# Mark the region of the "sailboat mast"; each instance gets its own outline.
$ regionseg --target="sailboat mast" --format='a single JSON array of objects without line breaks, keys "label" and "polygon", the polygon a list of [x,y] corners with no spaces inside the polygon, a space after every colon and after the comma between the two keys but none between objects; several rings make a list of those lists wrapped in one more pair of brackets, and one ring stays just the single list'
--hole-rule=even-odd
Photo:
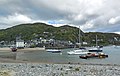
[{"label": "sailboat mast", "polygon": [[96,37],[96,47],[98,47],[97,38],[97,34]]},{"label": "sailboat mast", "polygon": [[79,45],[79,49],[81,47],[81,43],[80,36],[81,38],[80,32],[81,34],[80,27],[79,25],[79,43],[78,41]]}]

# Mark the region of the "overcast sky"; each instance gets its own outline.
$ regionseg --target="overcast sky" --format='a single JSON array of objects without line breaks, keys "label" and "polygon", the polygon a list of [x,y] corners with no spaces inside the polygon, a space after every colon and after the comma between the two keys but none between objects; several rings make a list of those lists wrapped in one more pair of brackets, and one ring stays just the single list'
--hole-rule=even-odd
[{"label": "overcast sky", "polygon": [[72,26],[81,26],[81,29],[85,32],[115,32],[120,33],[120,0],[0,0],[0,29],[4,29],[10,27],[20,24],[25,23],[44,22],[44,23],[51,24],[55,26],[59,26],[61,25],[68,24]]}]

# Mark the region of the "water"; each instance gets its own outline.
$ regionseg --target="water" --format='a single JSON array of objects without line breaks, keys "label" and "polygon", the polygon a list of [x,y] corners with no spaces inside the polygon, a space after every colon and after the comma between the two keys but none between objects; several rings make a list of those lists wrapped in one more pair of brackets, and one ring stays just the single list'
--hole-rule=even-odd
[{"label": "water", "polygon": [[64,49],[62,50],[62,54],[58,53],[52,53],[44,51],[41,51],[27,52],[22,53],[24,52],[18,52],[17,57],[18,60],[23,60],[37,62],[41,62],[56,63],[70,63],[68,62],[75,63],[88,63],[103,64],[120,64],[120,58],[119,60],[120,56],[120,46],[115,47],[113,46],[108,46],[103,48],[103,52],[109,55],[109,57],[104,59],[94,59],[96,58],[92,59],[93,58],[89,59],[81,59],[80,60],[79,55],[69,55],[68,56],[67,51],[70,51],[74,49]]}]

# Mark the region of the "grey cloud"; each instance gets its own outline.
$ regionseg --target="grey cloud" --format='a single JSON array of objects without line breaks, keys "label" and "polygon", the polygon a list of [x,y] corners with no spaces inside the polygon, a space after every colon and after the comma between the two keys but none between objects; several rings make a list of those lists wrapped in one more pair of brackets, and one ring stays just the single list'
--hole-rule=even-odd
[{"label": "grey cloud", "polygon": [[[98,0],[63,0],[8,0],[10,1],[5,0],[1,0],[0,3],[0,19],[2,23],[3,18],[13,15],[16,13],[20,14],[26,17],[27,17],[33,21],[50,21],[54,20],[58,22],[62,20],[65,24],[70,24],[76,26],[81,25],[83,29],[83,31],[107,31],[109,32],[120,31],[118,28],[120,23],[119,22],[119,18],[116,19],[116,17],[120,17],[120,13],[119,15],[120,9],[120,1],[118,0]],[[9,21],[9,23],[3,23],[5,24],[9,24],[5,26],[9,26],[14,25],[13,23]],[[110,19],[114,18],[117,22],[115,22]],[[110,24],[110,22],[112,22],[115,24]],[[1,23],[1,28],[3,24]]]}]

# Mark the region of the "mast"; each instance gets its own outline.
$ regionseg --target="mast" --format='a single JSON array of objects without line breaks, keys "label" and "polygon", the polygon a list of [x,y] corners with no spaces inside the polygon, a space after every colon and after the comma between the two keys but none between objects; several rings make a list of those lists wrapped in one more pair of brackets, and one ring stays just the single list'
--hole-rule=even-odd
[{"label": "mast", "polygon": [[79,49],[81,46],[81,40],[80,39],[81,35],[80,32],[81,34],[80,27],[79,25],[79,43],[78,41],[79,45]]},{"label": "mast", "polygon": [[96,37],[96,47],[98,47],[97,38],[97,34]]}]

